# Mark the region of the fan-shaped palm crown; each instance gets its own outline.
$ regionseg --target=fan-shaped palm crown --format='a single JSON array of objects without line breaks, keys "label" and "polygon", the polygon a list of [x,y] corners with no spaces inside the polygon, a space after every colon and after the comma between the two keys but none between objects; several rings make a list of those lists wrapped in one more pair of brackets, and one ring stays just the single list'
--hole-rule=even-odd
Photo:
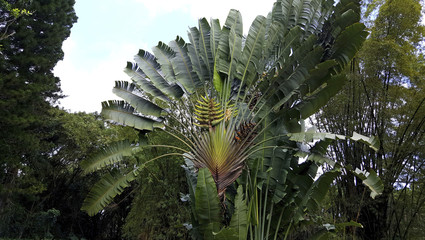
[{"label": "fan-shaped palm crown", "polygon": [[[132,83],[118,81],[112,91],[124,100],[103,102],[102,114],[109,119],[142,130],[152,131],[156,127],[168,132],[184,143],[187,149],[177,149],[198,168],[209,168],[220,194],[241,174],[245,160],[257,151],[275,146],[280,135],[301,130],[297,121],[307,118],[327,102],[343,85],[345,78],[341,72],[357,51],[367,35],[363,24],[359,23],[359,7],[356,1],[342,0],[336,5],[331,0],[307,0],[299,1],[279,0],[274,3],[272,11],[267,17],[257,16],[250,27],[247,36],[243,35],[242,17],[238,11],[232,9],[222,27],[217,19],[209,21],[200,18],[198,27],[189,28],[188,43],[179,37],[167,44],[160,42],[153,49],[153,53],[142,50],[134,57],[134,63],[128,63],[124,71],[131,77]],[[109,199],[117,194],[140,171],[140,167],[128,174],[110,177],[123,180],[118,184],[107,181],[102,186],[103,192],[93,190],[85,205],[87,211],[94,213],[101,209]],[[95,170],[112,162],[108,158],[100,159],[105,162],[88,170]],[[103,196],[104,201],[94,201],[98,195]],[[105,196],[105,188],[110,190]]]}]

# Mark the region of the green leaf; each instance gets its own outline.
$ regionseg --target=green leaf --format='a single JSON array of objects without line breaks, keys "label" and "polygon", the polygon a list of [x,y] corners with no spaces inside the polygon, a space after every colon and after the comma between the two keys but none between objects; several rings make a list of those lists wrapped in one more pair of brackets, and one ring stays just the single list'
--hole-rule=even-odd
[{"label": "green leaf", "polygon": [[356,227],[363,228],[363,225],[359,223],[352,220],[350,222],[346,222],[340,223],[335,224],[336,227],[339,228],[352,227]]},{"label": "green leaf", "polygon": [[[235,76],[236,68],[240,57],[242,52],[242,45],[243,31],[242,18],[240,12],[236,10],[231,9],[226,20],[225,25],[230,28],[228,39],[227,38],[229,50],[226,52],[221,51],[220,59],[218,67],[219,72],[224,72],[227,76],[227,82],[226,91],[229,90],[231,82]],[[221,39],[225,40],[227,39],[222,39],[227,36],[222,34]],[[220,43],[221,46],[221,40]]]},{"label": "green leaf", "polygon": [[237,194],[235,198],[235,210],[230,223],[229,227],[235,229],[239,240],[244,240],[247,238],[248,228],[248,217],[247,215],[248,211],[247,206],[246,199],[244,199],[243,189],[240,185],[237,190]]},{"label": "green leaf", "polygon": [[355,171],[350,171],[352,172],[363,181],[363,184],[367,186],[371,191],[370,195],[373,199],[377,196],[382,194],[384,189],[384,186],[381,179],[380,179],[375,171],[371,169],[369,172],[360,170],[361,169],[356,168]]},{"label": "green leaf", "polygon": [[353,132],[353,136],[351,138],[352,140],[361,142],[366,144],[371,147],[371,148],[377,152],[378,150],[379,152],[380,144],[379,138],[375,137],[376,136],[368,137],[364,136],[359,134],[355,132]]},{"label": "green leaf", "polygon": [[295,133],[290,133],[286,134],[290,137],[290,140],[298,142],[311,142],[315,140],[327,140],[325,139],[334,140],[339,140],[352,139],[350,140],[361,142],[365,144],[376,151],[378,151],[380,146],[379,139],[373,136],[371,137],[367,137],[354,132],[352,137],[347,137],[343,135],[329,133],[325,133],[310,131],[305,132]]},{"label": "green leaf", "polygon": [[176,84],[171,85],[166,81],[161,73],[161,66],[156,60],[155,56],[148,52],[143,50],[139,50],[139,52],[134,58],[135,61],[141,69],[146,75],[153,84],[156,87],[168,96],[174,98],[180,98],[184,93],[182,89]]},{"label": "green leaf", "polygon": [[218,232],[220,225],[220,214],[221,210],[217,192],[216,185],[213,179],[209,170],[205,168],[201,168],[198,172],[197,184],[196,188],[195,197],[195,206],[197,218],[202,232],[205,237],[210,238],[213,234],[213,232]]},{"label": "green leaf", "polygon": [[134,84],[122,81],[116,81],[113,89],[113,93],[122,98],[126,101],[135,109],[139,112],[145,115],[149,115],[159,117],[167,114],[167,112],[163,109],[149,101],[141,97],[141,93]]},{"label": "green leaf", "polygon": [[221,33],[221,29],[220,24],[218,19],[213,19],[211,20],[210,37],[210,42],[211,50],[214,62],[215,62],[215,58],[218,50],[218,46],[220,41]]},{"label": "green leaf", "polygon": [[147,77],[145,73],[139,68],[137,64],[129,62],[127,62],[127,65],[124,71],[133,81],[142,91],[149,94],[155,98],[156,99],[157,98],[167,102],[171,100],[166,96],[166,95],[153,85],[151,81],[146,80]]},{"label": "green leaf", "polygon": [[209,79],[209,73],[207,67],[203,61],[201,55],[199,47],[198,48],[200,38],[200,34],[197,28],[195,27],[191,27],[188,36],[191,43],[192,44],[187,44],[188,54],[190,58],[193,70],[197,75],[201,82],[204,82]]},{"label": "green leaf", "polygon": [[327,82],[331,77],[331,73],[333,73],[333,69],[337,64],[338,63],[334,60],[328,60],[318,64],[312,69],[310,69],[309,73],[309,77],[304,83],[300,90],[302,95],[303,96],[314,93],[317,89]]},{"label": "green leaf", "polygon": [[253,22],[251,26],[248,34],[246,38],[241,58],[238,63],[237,70],[241,75],[242,84],[247,84],[249,87],[253,81],[257,78],[257,73],[256,68],[259,64],[259,60],[261,59],[262,55],[262,50],[265,34],[266,22],[266,18],[262,16],[257,16]]},{"label": "green leaf", "polygon": [[117,195],[122,193],[125,188],[129,186],[131,181],[135,179],[140,169],[134,170],[123,176],[117,169],[113,169],[111,172],[103,176],[93,187],[85,199],[82,206],[81,210],[86,211],[91,217],[97,213],[113,201],[113,198]]},{"label": "green leaf", "polygon": [[318,209],[326,196],[332,183],[336,178],[338,176],[341,174],[340,171],[330,171],[322,174],[314,183],[312,187],[310,195],[308,198],[307,206],[310,211],[314,211]]},{"label": "green leaf", "polygon": [[197,46],[199,50],[202,60],[206,67],[208,75],[208,80],[211,80],[213,77],[214,59],[213,56],[214,56],[214,52],[212,51],[210,38],[211,32],[211,28],[208,22],[205,18],[203,18],[198,21],[199,31],[199,42]]},{"label": "green leaf", "polygon": [[214,239],[221,240],[219,239],[228,240],[246,240],[248,231],[248,215],[247,217],[248,212],[246,200],[243,199],[243,189],[241,185],[237,188],[237,194],[235,198],[235,210],[232,216],[229,226],[220,230],[218,233],[214,233]]},{"label": "green leaf", "polygon": [[347,80],[345,74],[334,75],[327,83],[326,86],[321,89],[312,95],[308,97],[294,107],[289,111],[292,116],[297,114],[294,112],[299,112],[299,116],[302,120],[307,118],[316,112],[322,107],[326,105],[326,103],[342,89]]},{"label": "green leaf", "polygon": [[163,128],[163,123],[159,120],[155,120],[141,116],[135,115],[135,111],[133,107],[127,103],[123,101],[107,101],[102,103],[102,109],[101,114],[107,119],[109,119],[125,125],[133,127],[140,130],[148,130],[152,131],[155,128]]},{"label": "green leaf", "polygon": [[160,41],[157,46],[152,49],[153,53],[154,53],[157,60],[161,67],[161,70],[164,75],[164,77],[167,81],[172,83],[176,82],[175,75],[171,61],[171,59],[175,57],[175,53],[169,46],[164,43]]},{"label": "green leaf", "polygon": [[350,62],[362,45],[366,38],[368,34],[363,23],[356,23],[346,28],[339,36],[338,36],[332,49],[333,54],[331,58],[336,59],[340,65],[336,70],[340,73],[344,67]]},{"label": "green leaf", "polygon": [[114,142],[116,143],[111,144],[103,149],[93,157],[86,159],[81,162],[81,166],[83,169],[85,174],[98,170],[106,166],[114,164],[123,160],[123,157],[132,155],[133,152],[136,147],[127,141]]},{"label": "green leaf", "polygon": [[223,27],[223,29],[220,33],[220,39],[218,45],[217,51],[215,56],[214,67],[214,85],[219,93],[223,94],[224,86],[224,81],[221,77],[217,77],[216,74],[224,73],[226,74],[228,70],[229,66],[228,56],[230,51],[229,44],[229,39],[230,29],[227,27]]},{"label": "green leaf", "polygon": [[213,83],[214,87],[219,94],[222,94],[223,89],[224,85],[224,81],[221,79],[220,74],[219,74],[217,69],[215,65],[214,68]]},{"label": "green leaf", "polygon": [[309,70],[313,68],[315,64],[319,61],[322,55],[323,51],[321,48],[316,48],[311,51],[307,53],[301,61],[301,65],[300,63],[285,80],[278,88],[280,97],[281,95],[282,97],[273,107],[275,111],[278,111],[284,103],[285,103],[294,95],[299,92],[299,89],[304,82],[309,76]]},{"label": "green leaf", "polygon": [[171,60],[176,77],[177,81],[183,86],[188,93],[194,93],[198,87],[202,86],[202,82],[199,79],[197,75],[193,70],[193,65],[190,58],[188,54],[188,49],[186,44],[182,38],[178,37],[177,36],[176,40],[170,42],[169,45],[174,51],[177,55]]}]

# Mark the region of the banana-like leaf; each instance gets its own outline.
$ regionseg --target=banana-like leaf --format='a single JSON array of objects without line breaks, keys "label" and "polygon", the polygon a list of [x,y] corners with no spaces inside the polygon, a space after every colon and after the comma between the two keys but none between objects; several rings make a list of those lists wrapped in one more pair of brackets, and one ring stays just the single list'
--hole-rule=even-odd
[{"label": "banana-like leaf", "polygon": [[121,141],[112,144],[103,149],[98,153],[94,156],[88,159],[86,159],[81,162],[81,166],[85,174],[98,170],[106,166],[114,164],[123,160],[123,157],[132,155],[136,147],[127,141]]},{"label": "banana-like leaf", "polygon": [[194,93],[198,87],[202,86],[202,82],[199,79],[197,75],[193,70],[193,66],[189,57],[188,52],[187,45],[182,38],[178,37],[177,36],[176,40],[170,42],[169,45],[174,51],[176,53],[176,57],[171,60],[176,77],[177,81],[183,86],[188,93]]},{"label": "banana-like leaf", "polygon": [[235,229],[236,229],[238,238],[236,238],[240,240],[244,240],[247,238],[248,228],[248,218],[247,213],[248,209],[247,208],[246,199],[244,199],[243,189],[240,185],[237,190],[237,194],[235,198],[235,210],[230,223],[229,227]]},{"label": "banana-like leaf", "polygon": [[154,128],[161,128],[164,126],[162,121],[152,119],[136,115],[135,114],[135,110],[132,106],[127,103],[123,101],[107,101],[102,103],[102,109],[101,114],[107,119],[109,119],[125,125],[133,127],[140,130],[146,130],[153,131]]},{"label": "banana-like leaf", "polygon": [[188,54],[190,58],[193,70],[197,75],[201,82],[209,81],[210,77],[209,69],[207,68],[210,66],[207,66],[202,58],[201,54],[201,49],[199,49],[200,37],[201,39],[199,30],[195,27],[191,27],[188,36],[191,43],[192,44],[187,44]]},{"label": "banana-like leaf", "polygon": [[[360,21],[360,14],[352,9],[348,9],[348,10],[342,13],[333,23],[334,28],[337,29],[335,28],[341,29],[340,31],[355,23]],[[335,36],[337,32],[334,31],[332,32]]]},{"label": "banana-like leaf", "polygon": [[320,29],[323,23],[322,16],[325,11],[326,13],[326,8],[324,8],[324,1],[320,0],[314,0],[309,2],[309,11],[304,10],[304,14],[301,18],[302,20],[298,22],[305,25],[303,27],[306,35],[312,34],[316,34],[318,29]]},{"label": "banana-like leaf", "polygon": [[326,196],[332,183],[336,178],[338,176],[341,174],[340,171],[333,170],[335,171],[331,171],[323,173],[314,183],[312,187],[308,198],[306,198],[307,200],[305,204],[310,211],[314,211],[318,209]]},{"label": "banana-like leaf", "polygon": [[347,78],[343,73],[338,75],[334,75],[321,90],[306,98],[301,102],[294,106],[288,113],[289,115],[296,116],[300,119],[305,119],[307,118],[316,112],[322,107],[334,96],[340,91],[346,82]]},{"label": "banana-like leaf", "polygon": [[149,101],[145,99],[140,96],[140,92],[134,84],[122,81],[116,81],[113,89],[113,93],[125,100],[127,102],[135,109],[139,112],[145,115],[149,115],[159,117],[167,114],[167,112],[163,109]]},{"label": "banana-like leaf", "polygon": [[293,12],[293,0],[289,1],[277,1],[277,4],[273,7],[276,7],[275,15],[274,16],[276,20],[282,22],[284,25],[284,30],[289,29],[295,26],[295,20]]},{"label": "banana-like leaf", "polygon": [[355,132],[353,132],[353,136],[351,138],[352,140],[361,142],[366,144],[371,147],[371,148],[377,152],[378,151],[380,147],[380,143],[379,138],[378,138],[374,136],[370,137],[366,137]]},{"label": "banana-like leaf", "polygon": [[266,18],[262,16],[257,16],[253,22],[251,26],[248,34],[246,38],[245,43],[240,61],[238,62],[237,71],[241,74],[241,78],[242,84],[247,84],[249,87],[257,77],[257,72],[256,67],[259,66],[259,61],[262,56],[262,50],[265,34],[266,22]]},{"label": "banana-like leaf", "polygon": [[346,28],[338,37],[332,49],[333,54],[332,58],[336,59],[341,66],[337,69],[338,72],[342,71],[343,67],[349,63],[360,48],[362,44],[367,37],[368,33],[365,29],[364,24],[360,23],[356,23]]},{"label": "banana-like leaf", "polygon": [[[283,43],[281,45],[278,52],[277,53],[277,61],[280,65],[281,69],[285,63],[287,64],[289,56],[290,56],[293,51],[299,47],[301,39],[302,29],[298,26],[296,26],[290,29],[290,30],[284,37]],[[306,46],[312,46],[311,44],[311,40],[303,43]],[[310,47],[303,47],[307,50],[309,50],[312,48]]]},{"label": "banana-like leaf", "polygon": [[235,29],[235,34],[242,36],[243,32],[243,28],[242,17],[239,11],[234,9],[231,9],[229,12],[225,22],[225,26],[229,27],[231,29]]},{"label": "banana-like leaf", "polygon": [[237,190],[237,194],[235,198],[235,209],[231,219],[230,224],[228,227],[221,229],[219,233],[214,233],[214,239],[221,240],[219,239],[226,240],[246,240],[248,231],[248,212],[246,200],[244,197],[242,186],[239,186]]},{"label": "banana-like leaf", "polygon": [[140,170],[141,169],[136,169],[130,172],[123,176],[117,169],[113,169],[110,173],[103,176],[93,187],[90,191],[83,203],[81,210],[85,211],[91,216],[95,215],[110,203],[112,202],[114,197],[119,194],[123,192],[125,188],[129,186],[131,181],[135,179]]},{"label": "banana-like leaf", "polygon": [[227,36],[222,34],[219,49],[222,44],[222,41],[227,41],[229,49],[223,55],[223,51],[220,51],[220,60],[218,66],[218,71],[227,74],[227,82],[226,91],[229,90],[231,82],[235,76],[236,68],[242,52],[242,47],[243,29],[242,18],[240,12],[236,10],[230,10],[227,18],[225,24],[230,29],[228,39],[223,38]]},{"label": "banana-like leaf", "polygon": [[133,81],[136,84],[146,93],[151,95],[155,98],[158,98],[162,100],[167,102],[170,101],[168,97],[151,83],[151,82],[146,79],[147,77],[145,73],[140,69],[136,63],[127,62],[127,65],[124,71]]},{"label": "banana-like leaf", "polygon": [[[213,60],[215,63],[215,58],[218,50],[218,46],[220,41],[221,35],[221,27],[218,19],[211,19],[210,34],[210,43]],[[214,63],[213,64],[214,66]]]},{"label": "banana-like leaf", "polygon": [[157,61],[154,55],[148,52],[143,50],[139,50],[139,52],[134,58],[135,61],[142,70],[153,84],[156,87],[168,96],[174,98],[180,98],[184,93],[182,89],[176,84],[171,85],[166,81],[161,73],[161,65]]},{"label": "banana-like leaf", "polygon": [[320,47],[314,49],[305,56],[302,60],[300,65],[296,67],[290,76],[286,80],[286,81],[278,87],[279,93],[282,97],[273,107],[274,111],[278,111],[284,103],[285,103],[295,94],[299,92],[299,89],[304,82],[309,76],[309,70],[313,68],[316,63],[320,58],[323,52]]},{"label": "banana-like leaf", "polygon": [[304,83],[300,90],[301,96],[304,96],[308,94],[312,94],[314,92],[331,78],[331,73],[333,73],[333,69],[337,64],[338,63],[334,60],[329,60],[322,62],[315,66],[315,68],[310,70],[309,75],[309,77]]},{"label": "banana-like leaf", "polygon": [[274,54],[277,48],[278,44],[281,39],[283,39],[283,31],[280,30],[284,27],[281,23],[276,21],[272,19],[272,15],[270,13],[267,18],[266,23],[265,39],[263,45],[263,50],[262,57],[260,61],[258,66],[258,70],[260,70],[259,74],[263,74],[265,72],[261,72],[265,70],[266,70],[266,66],[271,65],[273,65],[275,58]]},{"label": "banana-like leaf", "polygon": [[384,186],[381,179],[380,179],[375,171],[371,169],[369,172],[360,170],[361,169],[356,168],[353,172],[354,174],[362,180],[363,184],[367,186],[371,191],[370,195],[373,199],[377,196],[383,193],[384,187]]},{"label": "banana-like leaf", "polygon": [[224,86],[224,81],[225,80],[220,77],[220,73],[227,73],[229,66],[228,58],[228,54],[230,50],[229,45],[229,40],[230,29],[227,27],[225,25],[220,33],[220,38],[217,47],[216,54],[214,60],[214,78],[213,82],[215,88],[219,94],[223,94]]},{"label": "banana-like leaf", "polygon": [[205,168],[201,168],[198,172],[198,176],[195,195],[195,206],[197,218],[204,236],[208,239],[213,237],[213,232],[218,232],[220,225],[221,220],[220,215],[221,210],[217,192],[215,183],[213,179],[209,170]]},{"label": "banana-like leaf", "polygon": [[174,83],[176,82],[175,75],[171,61],[171,59],[175,57],[175,53],[169,46],[164,43],[160,41],[157,46],[152,49],[152,50],[156,57],[158,62],[161,66],[161,70],[164,75],[165,79],[169,82]]},{"label": "banana-like leaf", "polygon": [[343,135],[334,134],[328,133],[319,133],[312,131],[306,131],[308,132],[296,133],[290,133],[286,134],[291,138],[289,139],[298,142],[311,142],[315,140],[327,140],[325,139],[334,140],[343,140],[350,139],[354,141],[358,141],[363,143],[367,145],[373,149],[373,150],[378,151],[380,146],[380,144],[379,139],[373,136],[371,137],[367,137],[354,132],[352,137],[347,137]]},{"label": "banana-like leaf", "polygon": [[206,66],[208,75],[208,79],[211,80],[213,79],[214,57],[214,52],[211,46],[211,42],[210,39],[212,34],[213,34],[210,26],[205,18],[201,18],[198,23],[199,31],[199,42],[197,46],[199,50],[202,60]]}]

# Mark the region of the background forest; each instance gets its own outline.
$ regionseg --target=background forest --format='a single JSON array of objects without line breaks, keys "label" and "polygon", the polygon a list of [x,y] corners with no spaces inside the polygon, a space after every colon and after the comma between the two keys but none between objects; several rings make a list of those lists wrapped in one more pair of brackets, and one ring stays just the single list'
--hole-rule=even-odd
[{"label": "background forest", "polygon": [[[94,157],[98,151],[118,141],[139,142],[145,141],[154,146],[173,141],[173,137],[162,131],[154,130],[145,137],[145,131],[107,121],[99,113],[72,113],[56,105],[61,98],[60,80],[51,73],[57,62],[63,58],[62,43],[68,37],[77,18],[74,8],[74,0],[0,0],[0,228],[0,238],[11,239],[190,239],[190,224],[193,220],[186,175],[183,158],[175,156],[153,162],[141,170],[137,177],[98,214],[91,216],[81,210],[84,200],[101,176],[112,171],[108,169],[86,174],[80,164]],[[425,28],[421,23],[424,10],[420,0],[375,0],[361,2],[361,20],[366,26],[369,33],[361,48],[342,73],[347,77],[347,82],[339,93],[306,121],[321,131],[350,136],[355,132],[379,138],[380,146],[377,152],[362,143],[352,140],[329,142],[327,158],[346,166],[376,171],[382,181],[384,191],[374,199],[369,197],[370,190],[363,184],[361,179],[344,168],[335,178],[320,207],[305,214],[302,220],[281,236],[289,239],[423,239],[425,223],[425,88]],[[123,171],[129,171],[137,164],[169,152],[165,147],[151,147],[128,157],[126,162],[114,163]],[[332,171],[334,166],[322,164],[323,171]],[[308,167],[299,171],[310,171]]]}]

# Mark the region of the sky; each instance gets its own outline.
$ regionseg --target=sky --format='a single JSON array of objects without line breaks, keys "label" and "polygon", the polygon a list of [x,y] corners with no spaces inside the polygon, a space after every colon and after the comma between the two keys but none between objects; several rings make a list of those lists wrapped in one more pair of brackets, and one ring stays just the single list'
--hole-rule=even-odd
[{"label": "sky", "polygon": [[101,101],[120,99],[111,92],[116,80],[130,81],[130,79],[123,71],[127,61],[131,61],[139,49],[151,50],[159,41],[168,42],[175,39],[178,34],[187,41],[187,32],[190,27],[197,26],[198,19],[203,17],[220,19],[220,23],[223,24],[231,8],[241,11],[246,35],[252,22],[257,15],[265,16],[272,8],[274,0],[164,0],[76,0],[75,9],[79,21],[72,27],[70,37],[63,42],[64,59],[58,63],[53,73],[61,79],[61,88],[66,98],[60,100],[60,106],[71,112],[101,112]]}]

